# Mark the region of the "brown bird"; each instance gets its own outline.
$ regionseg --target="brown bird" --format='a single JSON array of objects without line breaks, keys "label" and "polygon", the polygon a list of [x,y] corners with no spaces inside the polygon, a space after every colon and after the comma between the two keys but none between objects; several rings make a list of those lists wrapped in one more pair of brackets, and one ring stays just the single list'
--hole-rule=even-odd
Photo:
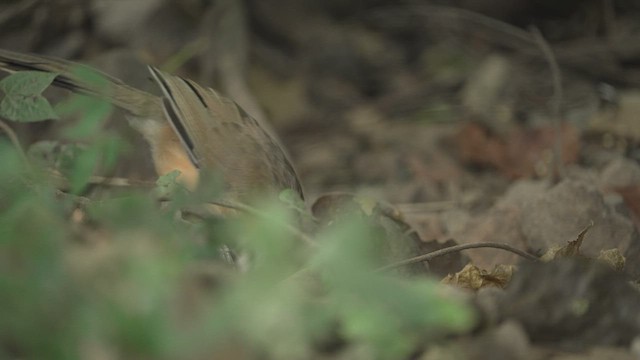
[{"label": "brown bird", "polygon": [[162,90],[163,96],[159,97],[129,86],[118,79],[89,68],[106,79],[106,85],[93,84],[79,77],[74,69],[86,66],[62,59],[26,54],[0,49],[0,70],[11,72],[30,70],[58,73],[53,85],[76,92],[101,98],[126,111],[133,127],[140,131],[150,145],[156,171],[160,176],[177,169],[182,173],[178,179],[191,189],[196,188],[204,170],[218,172],[224,180],[226,200],[245,201],[253,196],[266,193],[276,194],[285,189],[293,189],[303,198],[302,186],[287,153],[275,134],[267,124],[258,121],[249,115],[233,101],[222,96],[212,89],[203,87],[188,79],[168,74],[149,66],[152,77]]}]

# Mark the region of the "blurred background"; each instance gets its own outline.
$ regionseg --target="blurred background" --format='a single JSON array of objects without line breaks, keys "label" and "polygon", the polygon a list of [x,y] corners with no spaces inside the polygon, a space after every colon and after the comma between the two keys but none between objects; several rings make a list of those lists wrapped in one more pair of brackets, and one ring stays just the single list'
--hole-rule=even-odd
[{"label": "blurred background", "polygon": [[[50,55],[88,63],[138,88],[156,92],[144,64],[150,64],[215,88],[238,102],[249,114],[269,120],[290,151],[309,198],[332,191],[354,191],[396,203],[424,240],[451,238],[466,242],[490,238],[538,249],[519,222],[520,200],[510,202],[515,193],[532,194],[532,188],[513,188],[517,181],[548,179],[560,176],[553,166],[553,145],[559,144],[558,156],[570,174],[602,188],[631,185],[640,180],[640,121],[636,118],[640,111],[640,3],[632,0],[404,0],[86,0],[3,0],[0,4],[0,48]],[[153,178],[147,146],[117,112],[108,125],[123,133],[131,145],[115,175],[144,179]],[[629,207],[624,226],[614,221],[610,226],[626,230],[624,244],[636,234],[638,197],[604,197],[606,201]],[[58,136],[56,123],[20,126],[20,135],[25,143]],[[553,236],[563,240],[566,234],[578,234],[587,221],[554,232]],[[547,46],[561,69],[555,75]],[[518,212],[495,207],[505,202],[518,208]],[[553,88],[561,80],[562,92]],[[586,200],[570,198],[583,205]]]}]

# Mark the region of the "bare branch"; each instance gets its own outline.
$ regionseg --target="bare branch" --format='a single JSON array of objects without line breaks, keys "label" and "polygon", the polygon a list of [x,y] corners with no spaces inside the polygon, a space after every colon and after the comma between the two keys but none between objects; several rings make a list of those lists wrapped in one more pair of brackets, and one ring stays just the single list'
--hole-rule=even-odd
[{"label": "bare branch", "polygon": [[478,248],[495,248],[511,252],[532,261],[539,261],[539,257],[505,244],[486,242],[488,243],[477,243],[456,245],[438,250],[425,254],[393,263],[380,268],[376,271],[384,271],[420,262],[428,261],[434,259],[434,258],[469,249]]}]

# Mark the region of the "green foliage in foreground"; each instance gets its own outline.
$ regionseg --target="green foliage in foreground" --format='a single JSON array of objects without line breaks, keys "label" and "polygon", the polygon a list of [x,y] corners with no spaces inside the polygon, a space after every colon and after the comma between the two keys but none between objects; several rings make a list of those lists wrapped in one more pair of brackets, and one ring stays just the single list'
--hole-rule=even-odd
[{"label": "green foliage in foreground", "polygon": [[[269,203],[260,208],[263,216],[244,216],[224,221],[211,217],[188,222],[177,216],[177,207],[198,206],[202,195],[171,191],[180,200],[162,209],[150,191],[131,191],[114,195],[105,194],[87,199],[61,192],[37,160],[28,165],[11,143],[0,141],[0,260],[0,358],[15,359],[165,359],[240,358],[317,359],[321,350],[336,349],[344,359],[399,359],[446,334],[469,328],[473,316],[468,308],[446,296],[439,285],[428,279],[401,278],[374,270],[381,265],[376,254],[376,234],[363,216],[339,219],[316,235],[317,247],[306,245],[283,224],[293,224],[289,203]],[[65,174],[71,181],[72,193],[86,195],[87,181],[99,163],[103,169],[114,163],[120,148],[116,136],[98,137],[96,127],[89,126],[87,130],[74,132],[74,138],[113,140],[86,142],[65,159]],[[218,253],[224,243],[251,255],[251,267],[240,273],[220,260]],[[165,194],[172,183],[170,176],[159,181],[159,192]]]}]

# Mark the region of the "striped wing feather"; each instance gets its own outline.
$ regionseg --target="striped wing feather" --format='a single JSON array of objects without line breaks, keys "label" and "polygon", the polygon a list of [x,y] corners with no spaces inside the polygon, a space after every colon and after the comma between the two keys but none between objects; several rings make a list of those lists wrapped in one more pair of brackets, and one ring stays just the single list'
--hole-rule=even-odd
[{"label": "striped wing feather", "polygon": [[200,168],[217,169],[224,177],[230,191],[241,198],[250,195],[251,190],[264,190],[275,192],[288,188],[295,190],[302,196],[302,190],[294,169],[282,146],[272,133],[266,130],[253,118],[247,114],[234,102],[209,88],[204,88],[192,81],[164,73],[154,68],[149,68],[165,95],[164,104],[167,118],[189,152],[193,162]]}]

